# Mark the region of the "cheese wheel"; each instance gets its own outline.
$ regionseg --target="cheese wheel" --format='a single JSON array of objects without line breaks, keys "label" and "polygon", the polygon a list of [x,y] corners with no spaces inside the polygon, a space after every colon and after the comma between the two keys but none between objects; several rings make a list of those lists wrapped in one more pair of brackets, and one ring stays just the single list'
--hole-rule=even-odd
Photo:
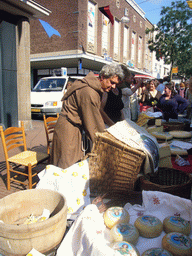
[{"label": "cheese wheel", "polygon": [[141,255],[144,256],[173,256],[171,253],[164,249],[160,248],[152,248],[147,250]]},{"label": "cheese wheel", "polygon": [[183,131],[178,131],[180,130],[176,131],[169,131],[169,132],[174,138],[178,138],[183,139],[191,138],[192,134],[191,136],[191,132]]},{"label": "cheese wheel", "polygon": [[105,211],[104,216],[104,222],[106,226],[110,229],[116,224],[121,222],[125,222],[128,223],[130,219],[129,213],[123,208],[121,207],[111,207]]},{"label": "cheese wheel", "polygon": [[151,134],[156,138],[160,140],[169,140],[173,139],[173,135],[172,135],[168,132],[152,132]]},{"label": "cheese wheel", "polygon": [[178,216],[170,216],[166,218],[165,218],[163,222],[163,229],[165,232],[166,233],[177,232],[182,233],[186,235],[189,235],[191,230],[191,227],[190,222]]},{"label": "cheese wheel", "polygon": [[181,233],[177,232],[172,232],[165,235],[162,240],[162,247],[166,250],[173,254],[175,256],[191,256],[192,254],[192,240],[187,236]]},{"label": "cheese wheel", "polygon": [[182,156],[188,155],[188,154],[187,150],[182,149],[178,147],[171,145],[170,144],[171,155],[181,155],[179,156],[183,155]]},{"label": "cheese wheel", "polygon": [[118,255],[133,256],[140,256],[139,252],[136,247],[129,243],[125,241],[120,241],[122,242],[116,242],[110,245],[110,247],[114,250],[119,252],[120,254]]},{"label": "cheese wheel", "polygon": [[140,236],[148,238],[151,238],[158,237],[161,233],[163,229],[163,225],[161,221],[156,217],[150,215],[146,215],[137,218],[134,224],[137,229],[138,229]]},{"label": "cheese wheel", "polygon": [[116,224],[110,231],[110,240],[111,242],[126,241],[134,245],[136,245],[137,242],[139,237],[139,233],[137,229],[136,229],[134,225],[123,223],[118,223],[120,224]]}]

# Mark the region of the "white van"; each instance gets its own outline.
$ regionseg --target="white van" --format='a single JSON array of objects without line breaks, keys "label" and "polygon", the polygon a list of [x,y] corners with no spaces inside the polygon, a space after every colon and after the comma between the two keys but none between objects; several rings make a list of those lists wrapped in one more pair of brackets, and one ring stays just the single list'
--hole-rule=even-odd
[{"label": "white van", "polygon": [[34,115],[40,115],[44,114],[49,115],[55,115],[61,111],[62,104],[61,100],[63,96],[67,89],[66,86],[69,80],[73,82],[77,79],[82,78],[84,77],[71,76],[67,76],[67,70],[66,68],[62,68],[62,76],[57,76],[47,77],[41,78],[34,88],[32,89],[31,94],[31,113]]}]

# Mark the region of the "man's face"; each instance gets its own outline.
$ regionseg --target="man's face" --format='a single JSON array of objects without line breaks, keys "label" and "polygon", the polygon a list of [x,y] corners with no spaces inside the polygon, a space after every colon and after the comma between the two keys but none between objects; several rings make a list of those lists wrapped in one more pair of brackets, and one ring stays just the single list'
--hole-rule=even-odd
[{"label": "man's face", "polygon": [[114,76],[112,77],[106,78],[102,76],[100,79],[102,89],[106,92],[108,92],[112,89],[110,88],[116,88],[116,85],[120,83],[120,80],[118,76]]}]

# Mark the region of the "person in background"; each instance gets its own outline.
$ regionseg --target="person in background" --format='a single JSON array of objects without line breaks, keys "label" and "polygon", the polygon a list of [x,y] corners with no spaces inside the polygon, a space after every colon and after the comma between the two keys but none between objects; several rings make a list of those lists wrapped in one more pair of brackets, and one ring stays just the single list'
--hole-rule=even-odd
[{"label": "person in background", "polygon": [[156,89],[157,89],[158,93],[159,91],[162,96],[164,93],[165,86],[169,81],[170,83],[170,81],[169,77],[164,77],[163,79],[159,79],[159,84]]},{"label": "person in background", "polygon": [[180,86],[179,93],[178,93],[181,97],[185,98],[185,85],[182,81],[180,84]]},{"label": "person in background", "polygon": [[123,71],[119,65],[112,64],[103,66],[97,78],[92,71],[87,76],[80,80],[76,80],[62,98],[62,107],[60,115],[55,127],[53,138],[51,157],[51,163],[54,165],[64,169],[81,160],[84,155],[84,151],[82,149],[82,131],[85,131],[86,136],[93,142],[95,138],[95,133],[104,131],[105,127],[100,111],[101,99],[103,92],[108,92],[124,79],[124,75]]},{"label": "person in background", "polygon": [[180,87],[179,83],[176,83],[175,85],[175,89],[178,94],[179,94]]},{"label": "person in background", "polygon": [[164,92],[164,89],[165,85],[163,83],[163,79],[159,79],[159,83],[157,87],[156,86],[156,90],[160,92],[161,94],[161,96]]},{"label": "person in background", "polygon": [[154,80],[151,80],[146,82],[146,87],[143,87],[143,89],[141,95],[141,105],[140,112],[145,111],[149,108],[154,107],[156,106],[161,95],[161,93],[156,90],[155,84]]},{"label": "person in background", "polygon": [[159,99],[158,107],[162,110],[163,114],[163,118],[167,121],[169,121],[169,118],[176,119],[178,119],[178,113],[180,113],[182,114],[189,104],[187,100],[176,93],[174,86],[172,83],[169,83],[165,85],[165,92]]},{"label": "person in background", "polygon": [[101,114],[105,123],[107,126],[108,127],[115,124],[115,123],[124,119],[124,116],[122,110],[124,106],[123,102],[121,98],[122,97],[122,93],[121,88],[115,87],[117,88],[112,88],[111,91],[103,93],[101,104]]},{"label": "person in background", "polygon": [[121,64],[120,66],[122,69],[124,73],[124,80],[120,83],[118,84],[116,88],[107,93],[105,92],[103,95],[101,105],[101,113],[105,123],[107,127],[109,127],[115,124],[116,122],[121,121],[125,119],[125,114],[123,110],[124,108],[124,103],[122,99],[122,87],[123,89],[125,83],[129,83],[128,84],[132,83],[133,77],[131,73],[127,67],[125,65]]},{"label": "person in background", "polygon": [[[119,86],[121,86],[122,94],[122,100],[124,104],[123,112],[125,120],[126,119],[133,119],[133,118],[131,114],[131,105],[130,107],[131,101],[130,96],[132,96],[137,90],[139,88],[142,86],[142,80],[136,81],[136,79],[134,79],[134,74],[130,74],[132,73],[128,70],[128,72],[126,76],[125,81]],[[136,103],[137,110],[136,110],[138,113],[138,104]]]},{"label": "person in background", "polygon": [[188,86],[189,86],[186,91],[185,98],[188,100],[189,104],[187,108],[187,118],[190,119],[192,118],[192,78],[191,76],[188,82]]}]

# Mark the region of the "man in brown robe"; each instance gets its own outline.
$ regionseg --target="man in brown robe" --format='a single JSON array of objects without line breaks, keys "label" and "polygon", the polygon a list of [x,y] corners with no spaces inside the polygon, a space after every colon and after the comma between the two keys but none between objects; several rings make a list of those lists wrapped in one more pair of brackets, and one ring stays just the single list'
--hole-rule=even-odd
[{"label": "man in brown robe", "polygon": [[61,112],[55,128],[52,145],[51,162],[54,165],[62,168],[66,168],[81,160],[83,156],[82,143],[82,131],[84,130],[88,138],[94,141],[96,131],[97,132],[102,132],[105,128],[104,122],[100,112],[101,96],[104,91],[108,92],[124,79],[124,74],[120,65],[110,64],[112,65],[105,65],[100,72],[99,77],[96,77],[91,71],[87,76],[80,80],[76,80],[66,93],[62,99],[63,103]]}]

